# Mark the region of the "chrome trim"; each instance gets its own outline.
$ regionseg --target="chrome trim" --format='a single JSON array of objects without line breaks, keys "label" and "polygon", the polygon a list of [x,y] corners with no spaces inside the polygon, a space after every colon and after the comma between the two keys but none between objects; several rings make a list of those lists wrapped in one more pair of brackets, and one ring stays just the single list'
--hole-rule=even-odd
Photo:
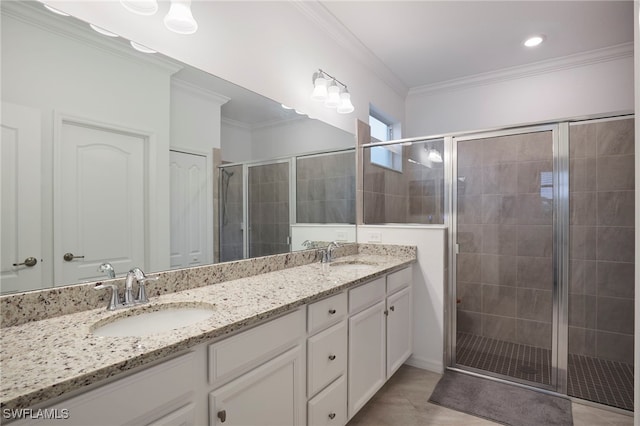
[{"label": "chrome trim", "polygon": [[568,368],[568,311],[569,279],[569,217],[570,213],[569,206],[569,126],[567,122],[559,123],[557,131],[554,131],[554,229],[553,261],[554,265],[554,289],[553,293],[554,309],[553,343],[554,347],[552,362],[555,361],[555,367],[553,371],[556,375],[556,391],[567,394]]},{"label": "chrome trim", "polygon": [[219,168],[247,165],[268,164],[273,162],[277,162],[281,160],[289,160],[293,158],[313,156],[328,155],[344,152],[352,151],[356,150],[355,146],[353,147],[343,148],[332,150],[322,150],[306,152],[305,153],[276,157],[264,159],[252,160],[241,162],[236,162],[224,163],[217,166]]},{"label": "chrome trim", "polygon": [[390,141],[365,144],[359,145],[363,147],[385,145],[424,140],[441,139],[448,137],[459,138],[471,135],[475,135],[493,132],[516,130],[522,128],[529,128],[543,126],[552,126],[562,122],[582,122],[592,120],[602,120],[630,118],[634,116],[634,110],[625,110],[608,113],[593,114],[584,116],[562,117],[554,120],[546,121],[520,123],[509,126],[496,127],[463,131],[443,133],[425,136],[400,139]]}]

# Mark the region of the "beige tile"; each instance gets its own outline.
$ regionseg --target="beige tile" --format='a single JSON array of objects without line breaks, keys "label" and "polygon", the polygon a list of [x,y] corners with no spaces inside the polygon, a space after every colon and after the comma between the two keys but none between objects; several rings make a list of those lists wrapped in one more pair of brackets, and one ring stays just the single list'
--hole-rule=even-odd
[{"label": "beige tile", "polygon": [[632,416],[593,407],[574,402],[572,407],[574,426],[607,426],[611,425],[624,426],[630,426],[634,424]]}]

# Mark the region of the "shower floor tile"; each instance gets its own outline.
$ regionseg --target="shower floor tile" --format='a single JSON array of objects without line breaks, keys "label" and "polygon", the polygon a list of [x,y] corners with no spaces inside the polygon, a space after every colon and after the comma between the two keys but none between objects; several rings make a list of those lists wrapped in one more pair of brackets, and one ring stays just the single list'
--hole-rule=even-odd
[{"label": "shower floor tile", "polygon": [[[551,350],[492,339],[467,333],[457,333],[457,349],[456,358],[457,364],[545,385],[551,385]],[[574,354],[570,354],[568,362],[568,395],[575,397],[627,410],[633,410],[633,365]]]}]

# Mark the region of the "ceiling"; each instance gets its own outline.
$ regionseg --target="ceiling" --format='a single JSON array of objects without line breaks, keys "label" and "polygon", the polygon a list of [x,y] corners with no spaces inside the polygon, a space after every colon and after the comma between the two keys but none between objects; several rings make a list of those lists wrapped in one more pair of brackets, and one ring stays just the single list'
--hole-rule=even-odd
[{"label": "ceiling", "polygon": [[[633,1],[512,1],[320,1],[321,5],[336,19],[336,23],[351,33],[363,48],[371,52],[409,89],[512,67],[520,66],[611,46],[633,42]],[[532,34],[545,34],[546,42],[536,48],[523,47],[523,40]]]}]

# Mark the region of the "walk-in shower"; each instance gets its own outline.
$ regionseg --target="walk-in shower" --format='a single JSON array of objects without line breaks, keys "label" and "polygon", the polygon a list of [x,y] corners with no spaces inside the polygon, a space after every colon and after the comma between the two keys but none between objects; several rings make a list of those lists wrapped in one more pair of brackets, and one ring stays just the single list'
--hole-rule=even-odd
[{"label": "walk-in shower", "polygon": [[451,366],[518,382],[627,410],[633,410],[634,272],[634,118],[627,117],[556,124],[452,138],[452,237],[453,253],[451,294],[452,324],[450,358]]}]

